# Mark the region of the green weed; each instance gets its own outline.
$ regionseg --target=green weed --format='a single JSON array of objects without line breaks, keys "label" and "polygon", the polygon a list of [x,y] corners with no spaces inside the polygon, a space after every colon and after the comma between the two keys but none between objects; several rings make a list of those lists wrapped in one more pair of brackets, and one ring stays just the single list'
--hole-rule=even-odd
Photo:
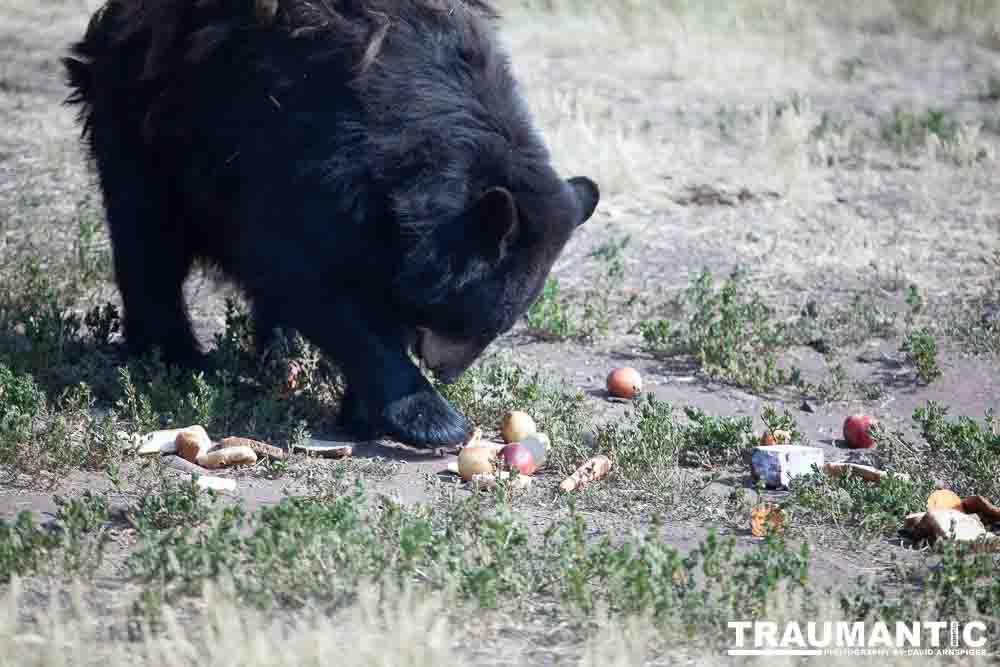
[{"label": "green weed", "polygon": [[838,63],[837,72],[838,76],[845,81],[855,81],[861,79],[868,64],[861,58],[856,56],[843,59]]},{"label": "green weed", "polygon": [[937,362],[938,346],[934,336],[927,328],[919,328],[909,332],[903,341],[900,350],[905,356],[907,362],[915,367],[917,378],[922,384],[929,384],[941,376],[942,372]]},{"label": "green weed", "polygon": [[808,551],[791,552],[778,537],[769,538],[752,554],[737,553],[734,539],[723,541],[713,535],[686,555],[664,545],[656,538],[657,526],[622,543],[591,540],[586,520],[570,506],[568,515],[549,524],[541,539],[533,539],[520,519],[482,493],[462,498],[446,490],[435,506],[405,507],[387,498],[370,499],[359,486],[353,493],[334,498],[292,497],[248,515],[237,506],[217,510],[201,528],[179,525],[157,532],[143,532],[138,550],[129,557],[129,572],[146,586],[151,605],[197,593],[206,581],[225,580],[235,594],[254,605],[292,607],[318,603],[332,605],[351,599],[361,581],[380,581],[389,587],[416,580],[431,588],[451,591],[481,607],[529,610],[548,599],[558,600],[573,614],[591,615],[603,608],[614,614],[651,613],[661,624],[679,624],[690,632],[721,627],[727,613],[756,617],[767,612],[777,590],[790,585],[802,589],[808,581]]},{"label": "green weed", "polygon": [[886,585],[859,578],[854,589],[837,593],[840,608],[848,618],[859,620],[882,621],[888,624],[899,622],[911,622],[915,619],[974,619],[985,623],[986,651],[992,653],[999,647],[1000,620],[1000,580],[995,576],[998,564],[996,555],[984,551],[974,552],[970,545],[941,540],[923,562],[911,567],[896,562],[898,586],[892,593]]},{"label": "green weed", "polygon": [[950,488],[963,496],[978,494],[991,498],[1000,498],[1000,477],[995,472],[1000,469],[1000,431],[997,427],[997,418],[988,411],[982,423],[962,415],[952,420],[947,419],[948,410],[938,402],[929,401],[926,405],[914,410],[913,419],[927,445],[924,451],[924,467],[941,479],[946,480]]},{"label": "green weed", "polygon": [[828,378],[818,383],[810,383],[798,377],[795,378],[795,385],[802,392],[803,398],[823,402],[842,401],[861,396],[864,400],[877,400],[884,395],[884,387],[876,382],[864,382],[853,379],[841,363],[831,363],[827,361]]},{"label": "green weed", "polygon": [[889,115],[882,119],[880,131],[881,139],[897,150],[906,151],[921,147],[929,136],[934,136],[944,141],[954,140],[958,129],[958,124],[947,112],[936,109],[929,109],[921,113],[916,113],[897,108]]},{"label": "green weed", "polygon": [[[653,474],[674,467],[679,464],[682,442],[682,428],[676,421],[673,405],[650,394],[636,401],[623,417],[608,422],[598,427],[594,441],[594,452],[609,456],[616,466],[617,474],[634,481],[638,477]],[[581,461],[586,453],[581,451],[576,455]]]},{"label": "green weed", "polygon": [[987,79],[983,86],[981,98],[986,101],[1000,101],[1000,76],[996,75],[990,75]]},{"label": "green weed", "polygon": [[820,471],[812,475],[798,477],[792,480],[789,497],[783,506],[790,512],[794,524],[798,526],[818,525],[857,529],[860,537],[895,534],[902,525],[902,521],[906,514],[917,510],[926,504],[927,495],[934,489],[933,482],[925,479],[910,480],[895,476],[886,477],[877,485],[854,476],[829,476]]},{"label": "green weed", "polygon": [[666,356],[684,354],[693,356],[707,377],[747,387],[760,393],[791,381],[790,373],[777,367],[776,352],[789,342],[787,327],[773,319],[773,314],[760,293],[747,288],[742,272],[735,271],[717,287],[710,272],[704,271],[695,279],[682,297],[680,309],[687,314],[684,327],[675,328],[663,320],[641,323],[640,330],[647,348],[653,353]]},{"label": "green weed", "polygon": [[719,465],[729,465],[741,463],[757,443],[753,430],[753,420],[749,417],[722,417],[712,416],[697,408],[688,407],[683,411],[690,422],[682,431],[682,449],[684,462],[690,465],[697,465],[707,468],[713,468]]},{"label": "green weed", "polygon": [[966,301],[942,318],[946,322],[944,332],[968,351],[980,355],[1000,355],[1000,250],[996,250],[987,261],[991,270],[990,278],[981,293]]},{"label": "green weed", "polygon": [[14,575],[21,576],[32,573],[38,570],[58,543],[57,539],[52,533],[36,526],[31,513],[26,511],[19,513],[13,523],[0,519],[0,582],[7,583]]},{"label": "green weed", "polygon": [[21,512],[12,523],[0,519],[0,582],[7,583],[12,576],[23,576],[41,572],[69,578],[89,574],[100,565],[109,540],[105,525],[110,510],[106,497],[88,492],[77,498],[54,497],[58,510],[50,524],[38,526],[29,511]]},{"label": "green weed", "polygon": [[[627,236],[619,240],[606,242],[591,252],[588,257],[599,261],[597,273],[587,282],[593,286],[582,296],[582,303],[576,305],[562,293],[558,278],[548,278],[541,294],[526,315],[528,333],[544,340],[593,340],[607,335],[612,316],[616,308],[614,298],[624,272],[623,252],[631,237]],[[631,301],[624,305],[631,306]]]},{"label": "green weed", "polygon": [[64,470],[75,468],[102,470],[118,463],[123,459],[125,445],[122,441],[117,420],[113,412],[97,418],[94,412],[94,400],[88,387],[82,384],[69,389],[54,403],[50,402],[31,376],[16,372],[0,363],[0,465],[5,465],[4,473],[12,483],[20,473],[26,475],[28,484],[56,484]]},{"label": "green weed", "polygon": [[556,340],[563,340],[575,337],[579,328],[569,307],[563,300],[560,293],[559,283],[556,278],[548,278],[541,294],[529,310],[526,316],[526,321],[530,332],[539,337]]},{"label": "green weed", "polygon": [[783,410],[779,415],[772,405],[767,404],[762,407],[761,414],[761,419],[764,423],[766,428],[766,433],[774,434],[777,431],[783,431],[789,435],[792,443],[801,442],[803,437],[802,433],[798,428],[797,423],[792,415],[788,410]]},{"label": "green weed", "polygon": [[129,520],[138,531],[146,533],[177,526],[197,526],[209,515],[214,503],[215,496],[201,491],[194,479],[178,482],[163,476],[159,481],[159,489],[153,493],[141,495],[128,513]]}]

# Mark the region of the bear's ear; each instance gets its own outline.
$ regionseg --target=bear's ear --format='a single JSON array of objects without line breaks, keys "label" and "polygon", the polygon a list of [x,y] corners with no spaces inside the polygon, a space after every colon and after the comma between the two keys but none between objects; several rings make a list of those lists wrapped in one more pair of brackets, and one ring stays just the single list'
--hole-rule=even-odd
[{"label": "bear's ear", "polygon": [[475,216],[478,222],[483,242],[483,250],[488,256],[495,257],[502,253],[503,246],[510,241],[516,232],[518,225],[518,217],[516,203],[511,193],[503,187],[494,187],[485,191],[477,203],[475,209]]},{"label": "bear's ear", "polygon": [[591,179],[584,177],[569,178],[568,182],[576,194],[580,206],[581,216],[576,225],[581,225],[591,217],[600,199],[599,187]]}]

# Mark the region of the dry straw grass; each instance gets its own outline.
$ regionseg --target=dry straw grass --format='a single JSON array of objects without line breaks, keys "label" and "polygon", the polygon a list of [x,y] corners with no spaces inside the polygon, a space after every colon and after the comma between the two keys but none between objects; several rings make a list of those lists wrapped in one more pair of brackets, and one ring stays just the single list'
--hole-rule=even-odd
[{"label": "dry straw grass", "polygon": [[0,612],[0,666],[14,665],[43,667],[86,664],[179,666],[183,665],[300,666],[338,664],[347,667],[375,665],[397,665],[401,667],[425,667],[456,664],[441,597],[405,592],[388,600],[379,600],[376,587],[367,587],[355,605],[331,618],[298,614],[294,620],[268,618],[253,609],[238,607],[214,589],[207,590],[197,612],[181,616],[167,608],[160,632],[130,641],[109,641],[110,626],[116,619],[87,606],[85,589],[79,586],[52,594],[50,608],[36,615],[30,631],[19,631],[18,582],[13,583]]},{"label": "dry straw grass", "polygon": [[[742,261],[765,284],[801,289],[820,283],[853,289],[863,282],[916,283],[933,294],[962,283],[982,281],[979,255],[989,256],[996,245],[997,135],[983,130],[989,110],[971,101],[998,62],[1000,2],[967,0],[951,3],[884,0],[825,3],[814,0],[746,0],[742,2],[700,2],[671,0],[598,3],[587,0],[528,0],[504,3],[507,15],[504,32],[525,90],[562,171],[594,175],[602,187],[602,212],[619,233],[642,239],[651,256],[674,256],[678,248],[697,248],[697,263]],[[919,137],[902,153],[883,138],[881,128],[897,107],[917,113],[941,108],[955,125],[952,135]],[[708,186],[731,194],[744,189],[761,197],[759,207],[676,207],[673,201],[690,186]],[[585,228],[579,249],[602,242],[603,229]],[[670,287],[685,283],[683,278],[656,275],[656,285]],[[576,265],[581,259],[570,253],[556,269]],[[844,75],[855,62],[861,74]]]},{"label": "dry straw grass", "polygon": [[[435,667],[464,664],[505,665],[561,664],[585,667],[630,667],[642,665],[730,665],[734,659],[725,655],[726,646],[700,649],[671,639],[672,634],[639,616],[604,623],[578,645],[554,643],[542,627],[518,637],[508,628],[500,634],[488,622],[480,625],[476,612],[458,610],[444,595],[405,591],[389,594],[379,586],[365,587],[355,604],[330,616],[315,610],[277,618],[237,604],[211,586],[197,603],[197,611],[181,615],[166,608],[162,628],[156,634],[109,641],[109,626],[120,619],[91,607],[87,589],[79,585],[53,591],[47,610],[32,614],[26,623],[19,582],[15,580],[0,601],[0,667],[62,667],[73,665],[176,667],[203,665],[238,665],[242,667],[309,667],[334,663],[346,667]],[[767,617],[780,624],[786,620],[834,620],[840,616],[831,606],[816,616],[804,616],[798,598],[788,597]],[[739,657],[740,664],[780,666],[801,664],[794,657]],[[857,664],[858,658],[827,656],[810,658],[810,663],[836,666]],[[929,667],[957,663],[955,658],[923,656],[918,659]],[[913,657],[878,657],[879,665],[912,665]],[[958,657],[962,665],[992,665],[990,657]]]},{"label": "dry straw grass", "polygon": [[[877,136],[870,114],[889,112],[892,102],[934,105],[940,94],[935,82],[912,82],[893,97],[855,89],[837,80],[839,68],[870,48],[873,37],[898,45],[898,53],[881,58],[909,59],[913,49],[926,49],[930,44],[913,44],[914,35],[931,33],[993,45],[989,37],[1000,30],[1000,10],[995,2],[946,3],[877,1],[830,4],[811,0],[750,0],[733,3],[672,1],[595,3],[584,0],[552,0],[544,2],[503,3],[508,17],[503,30],[531,104],[563,170],[595,174],[605,193],[657,200],[665,191],[663,180],[679,173],[707,181],[728,181],[810,203],[832,199],[832,187],[820,167],[885,149],[863,140],[864,131]],[[960,121],[955,139],[929,142],[915,159],[945,159],[970,170],[993,169],[996,147],[983,137],[978,119]],[[733,130],[732,145],[719,145],[714,124],[677,122],[678,114],[709,115],[728,106],[744,117]],[[835,106],[838,92],[845,99],[842,125],[822,129],[823,117],[810,100],[815,97]],[[941,53],[919,63],[928,78],[947,77],[935,69],[951,47],[941,47]],[[777,118],[774,109],[794,95],[805,104]],[[880,61],[883,70],[917,66]]]}]

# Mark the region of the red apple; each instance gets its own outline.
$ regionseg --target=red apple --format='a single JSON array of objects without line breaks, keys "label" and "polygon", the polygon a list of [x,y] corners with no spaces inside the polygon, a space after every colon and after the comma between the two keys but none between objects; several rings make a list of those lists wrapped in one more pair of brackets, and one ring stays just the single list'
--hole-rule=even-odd
[{"label": "red apple", "polygon": [[530,475],[534,473],[537,467],[534,457],[529,448],[519,443],[513,443],[504,447],[500,453],[502,459],[506,465],[513,469],[518,470],[521,474]]},{"label": "red apple", "polygon": [[843,430],[844,438],[849,448],[854,449],[866,449],[874,446],[874,442],[869,432],[870,427],[878,421],[870,415],[856,414],[847,417],[844,423]]}]

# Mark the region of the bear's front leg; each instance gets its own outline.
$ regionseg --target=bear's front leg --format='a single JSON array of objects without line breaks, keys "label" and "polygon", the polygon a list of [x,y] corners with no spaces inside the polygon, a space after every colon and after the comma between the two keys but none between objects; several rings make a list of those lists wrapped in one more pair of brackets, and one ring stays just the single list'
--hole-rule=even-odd
[{"label": "bear's front leg", "polygon": [[[393,314],[383,306],[341,303],[321,318],[308,315],[293,325],[335,360],[346,376],[348,388],[341,407],[341,424],[353,434],[366,440],[387,436],[408,445],[428,448],[458,445],[465,441],[471,431],[469,422],[433,388],[408,355],[405,329],[393,320]],[[313,305],[306,313],[317,313]]]}]

